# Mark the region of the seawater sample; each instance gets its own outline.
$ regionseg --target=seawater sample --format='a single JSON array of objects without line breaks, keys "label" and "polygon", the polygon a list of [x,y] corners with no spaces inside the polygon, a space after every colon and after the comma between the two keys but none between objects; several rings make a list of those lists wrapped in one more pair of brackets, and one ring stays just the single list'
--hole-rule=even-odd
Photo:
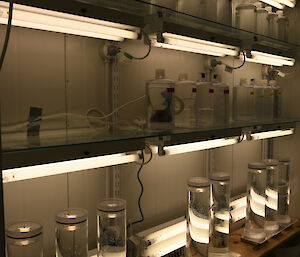
[{"label": "seawater sample", "polygon": [[226,173],[220,172],[218,173],[214,173],[209,176],[211,183],[212,212],[211,221],[212,229],[211,227],[211,232],[209,248],[210,256],[219,255],[223,255],[225,256],[229,254],[229,232],[230,210],[230,175]]},{"label": "seawater sample", "polygon": [[59,212],[56,216],[56,257],[88,257],[88,213],[86,210],[77,208],[71,208]]},{"label": "seawater sample", "polygon": [[195,127],[196,123],[196,89],[197,91],[195,82],[191,81],[188,80],[187,74],[180,74],[179,76],[179,80],[175,85],[175,127],[191,128]]},{"label": "seawater sample", "polygon": [[175,84],[173,80],[165,79],[165,70],[161,69],[157,69],[155,79],[149,80],[146,84],[147,109],[146,111],[147,121],[147,127],[150,129],[172,129],[175,124],[175,111],[174,100]]},{"label": "seawater sample", "polygon": [[187,246],[186,244],[187,256],[190,257],[197,253],[199,256],[204,257],[208,256],[209,232],[210,224],[209,226],[210,218],[210,184],[208,179],[200,177],[196,177],[188,180],[187,184],[188,186],[187,218]]},{"label": "seawater sample", "polygon": [[7,257],[43,257],[43,241],[42,232],[43,228],[40,224],[30,221],[25,221],[23,222],[19,222],[9,225],[6,230],[6,245]]},{"label": "seawater sample", "polygon": [[97,207],[97,226],[98,232],[97,239],[98,253],[98,257],[126,257],[126,245],[127,241],[126,232],[126,201],[122,199],[114,198],[109,198],[100,202]]},{"label": "seawater sample", "polygon": [[255,241],[260,242],[264,240],[267,234],[264,231],[264,225],[266,204],[265,203],[266,175],[266,171],[267,165],[263,162],[248,163],[248,172],[247,195],[247,203],[246,220],[245,227],[243,235],[248,238]]}]

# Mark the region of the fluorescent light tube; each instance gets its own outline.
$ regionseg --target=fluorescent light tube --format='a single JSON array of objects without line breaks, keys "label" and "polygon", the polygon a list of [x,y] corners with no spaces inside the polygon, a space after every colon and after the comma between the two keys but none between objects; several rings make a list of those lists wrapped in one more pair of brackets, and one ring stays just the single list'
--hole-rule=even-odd
[{"label": "fluorescent light tube", "polygon": [[2,170],[2,174],[3,182],[5,183],[18,181],[36,178],[67,173],[96,168],[104,167],[122,164],[128,163],[135,162],[139,160],[138,154],[133,154],[127,155],[125,153],[121,154],[116,154],[104,156],[86,158],[82,159],[66,161],[25,167]]},{"label": "fluorescent light tube", "polygon": [[279,9],[283,9],[284,7],[285,6],[281,4],[274,0],[260,0],[260,1],[272,6],[273,6]]},{"label": "fluorescent light tube", "polygon": [[[281,56],[271,54],[255,51],[251,51],[252,58],[247,58],[246,56],[246,61],[249,62],[264,64],[268,65],[279,66],[287,65],[288,66],[293,66],[295,63],[295,59]],[[245,58],[241,56],[240,56],[241,59]]]},{"label": "fluorescent light tube", "polygon": [[255,140],[267,139],[270,138],[283,136],[292,135],[294,133],[294,129],[289,129],[287,130],[280,130],[264,132],[257,133],[251,134],[252,139]]},{"label": "fluorescent light tube", "polygon": [[200,142],[184,144],[172,146],[168,146],[164,147],[164,152],[165,150],[166,155],[171,155],[184,153],[209,149],[232,145],[237,143],[237,139],[233,138],[227,138],[229,139],[222,138],[224,139],[218,139]]},{"label": "fluorescent light tube", "polygon": [[[125,38],[130,39],[137,39],[138,35],[137,28],[131,26],[85,17],[48,10],[16,4],[14,5],[12,25],[16,26],[50,31],[97,38],[118,41],[123,41]],[[0,1],[0,24],[7,24],[8,16],[8,3],[6,2]]]},{"label": "fluorescent light tube", "polygon": [[157,42],[156,37],[152,38],[152,42],[153,46],[171,49],[184,51],[203,54],[211,55],[216,56],[227,56],[225,55],[234,56],[238,56],[238,48],[236,47],[218,43],[208,41],[189,37],[174,34],[170,33],[163,33],[164,43]]},{"label": "fluorescent light tube", "polygon": [[295,7],[295,2],[294,1],[284,0],[278,0],[276,1],[287,6],[293,8]]}]

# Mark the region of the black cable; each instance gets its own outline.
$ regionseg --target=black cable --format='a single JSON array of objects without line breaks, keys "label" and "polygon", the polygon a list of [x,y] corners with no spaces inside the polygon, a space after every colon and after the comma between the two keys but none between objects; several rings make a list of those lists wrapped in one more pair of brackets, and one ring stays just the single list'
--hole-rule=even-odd
[{"label": "black cable", "polygon": [[145,145],[145,147],[149,150],[150,154],[149,160],[143,164],[145,165],[151,162],[151,161],[153,157],[153,153],[151,149],[148,145]]},{"label": "black cable", "polygon": [[9,40],[10,36],[11,26],[12,22],[13,8],[13,0],[10,0],[9,5],[9,11],[8,22],[6,32],[5,38],[1,55],[0,60],[0,70],[1,72],[2,68],[4,61],[7,50]]},{"label": "black cable", "polygon": [[143,195],[144,189],[143,183],[142,182],[140,178],[140,173],[145,163],[144,160],[145,162],[144,157],[144,155],[143,150],[141,154],[142,162],[139,169],[137,173],[137,178],[139,182],[141,188],[141,192],[138,199],[138,207],[140,212],[141,218],[140,220],[136,221],[131,224],[132,225],[143,222],[144,221],[144,217],[143,212],[141,206],[141,199]]},{"label": "black cable", "polygon": [[145,37],[145,39],[149,47],[148,51],[145,56],[141,57],[135,57],[127,52],[124,52],[124,56],[131,60],[133,59],[138,60],[142,60],[147,58],[150,54],[152,49],[151,42],[151,41],[148,36],[144,31],[143,33]]},{"label": "black cable", "polygon": [[239,69],[243,67],[245,65],[246,61],[246,56],[244,51],[242,52],[243,54],[244,59],[243,57],[243,63],[238,67],[232,67],[232,69]]}]

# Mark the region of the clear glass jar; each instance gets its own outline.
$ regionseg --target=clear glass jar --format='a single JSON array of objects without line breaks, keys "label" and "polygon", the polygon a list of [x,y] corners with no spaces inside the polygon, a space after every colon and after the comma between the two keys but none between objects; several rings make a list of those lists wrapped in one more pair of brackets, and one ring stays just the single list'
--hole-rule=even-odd
[{"label": "clear glass jar", "polygon": [[266,208],[265,223],[264,227],[266,233],[271,234],[277,232],[279,228],[278,222],[275,220],[278,208],[278,187],[279,169],[279,165],[280,165],[279,161],[272,159],[267,159],[262,161],[267,164],[266,173],[266,192],[265,190],[266,198]]},{"label": "clear glass jar", "polygon": [[284,15],[283,17],[283,12],[284,11],[280,10],[276,12],[278,16],[278,39],[285,41],[288,41],[288,20]]},{"label": "clear glass jar", "polygon": [[198,253],[198,256],[204,257],[208,256],[209,233],[210,223],[209,225],[210,217],[210,184],[208,179],[200,177],[190,178],[187,183],[188,187],[187,217],[187,256],[192,256]]},{"label": "clear glass jar", "polygon": [[98,257],[126,257],[126,245],[127,241],[126,232],[126,201],[121,199],[115,198],[109,198],[98,203],[97,209],[97,227],[98,233],[97,237]]},{"label": "clear glass jar", "polygon": [[245,84],[240,84],[240,85],[233,87],[233,120],[238,121],[248,121],[253,119],[254,117],[254,90],[253,86]]},{"label": "clear glass jar", "polygon": [[147,110],[146,114],[147,116],[147,127],[150,129],[170,129],[174,128],[175,116],[174,95],[175,87],[174,81],[165,78],[165,70],[159,68],[156,72],[156,79],[150,80],[146,83]]},{"label": "clear glass jar", "polygon": [[212,88],[213,86],[214,92],[214,125],[223,125],[228,123],[230,115],[229,110],[229,92],[230,94],[229,86],[223,83],[213,83]]},{"label": "clear glass jar", "polygon": [[236,7],[236,26],[241,29],[253,32],[256,32],[257,28],[257,18],[256,7],[254,4],[248,3],[244,3],[239,5]]},{"label": "clear glass jar", "polygon": [[268,16],[268,36],[270,37],[277,38],[278,36],[278,14],[271,11],[269,11]]},{"label": "clear glass jar", "polygon": [[217,22],[231,26],[232,26],[232,0],[218,0],[217,3]]},{"label": "clear glass jar", "polygon": [[19,222],[9,225],[6,230],[6,251],[7,257],[43,257],[43,242],[42,231],[43,227],[39,224],[34,222],[28,221]]},{"label": "clear glass jar", "polygon": [[257,8],[257,33],[263,35],[268,36],[268,11],[264,8]]},{"label": "clear glass jar", "polygon": [[206,74],[201,72],[200,77],[200,78],[196,84],[197,91],[196,102],[196,126],[199,127],[208,127],[213,125],[214,119],[214,89],[211,82],[207,82]]},{"label": "clear glass jar", "polygon": [[290,197],[290,184],[289,180],[290,176],[290,159],[288,158],[283,158],[279,159],[280,164],[279,168],[278,189],[278,210],[276,216],[276,221],[281,225],[285,225],[290,223],[291,219],[288,214],[289,209]]},{"label": "clear glass jar", "polygon": [[85,209],[71,208],[59,212],[56,216],[56,257],[88,257],[88,213]]},{"label": "clear glass jar", "polygon": [[260,242],[264,240],[267,234],[264,231],[265,210],[266,208],[265,200],[266,178],[266,169],[267,167],[265,163],[261,162],[248,163],[248,172],[247,195],[247,201],[246,220],[245,227],[243,235],[248,238],[254,241]]},{"label": "clear glass jar", "polygon": [[214,173],[209,176],[211,184],[212,209],[211,226],[211,233],[209,246],[209,250],[210,254],[229,254],[229,233],[230,211],[230,175],[222,172],[218,173]]},{"label": "clear glass jar", "polygon": [[179,76],[179,80],[175,85],[175,127],[191,128],[195,127],[196,121],[195,115],[196,113],[196,86],[194,82],[187,79],[187,74],[180,74]]}]

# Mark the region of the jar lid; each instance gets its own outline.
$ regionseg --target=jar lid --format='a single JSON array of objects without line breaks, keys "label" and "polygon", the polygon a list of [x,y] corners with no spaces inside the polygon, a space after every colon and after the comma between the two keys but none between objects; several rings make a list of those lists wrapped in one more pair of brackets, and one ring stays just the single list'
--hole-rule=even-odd
[{"label": "jar lid", "polygon": [[230,180],[230,174],[223,172],[216,172],[218,173],[214,173],[210,174],[209,178],[212,180],[219,181],[226,181]]},{"label": "jar lid", "polygon": [[248,166],[249,169],[266,169],[267,166],[266,163],[262,162],[251,162],[253,163],[249,163]]},{"label": "jar lid", "polygon": [[290,163],[290,158],[286,157],[287,158],[280,158],[277,160],[281,163]]},{"label": "jar lid", "polygon": [[248,3],[249,4],[245,3],[243,4],[241,4],[235,8],[238,10],[241,9],[256,9],[257,8],[254,4]]},{"label": "jar lid", "polygon": [[87,220],[88,218],[88,214],[87,210],[79,208],[72,208],[64,210],[56,214],[56,222],[64,224],[75,224],[83,222]]},{"label": "jar lid", "polygon": [[267,166],[276,166],[280,165],[279,161],[275,159],[267,159],[263,160],[264,164],[265,162]]},{"label": "jar lid", "polygon": [[17,239],[23,239],[33,237],[38,235],[42,233],[43,226],[38,223],[30,221],[20,221],[22,222],[17,222],[12,224],[7,227],[6,231],[6,235],[9,237]]},{"label": "jar lid", "polygon": [[206,187],[210,186],[210,183],[208,179],[203,177],[196,177],[189,179],[187,182],[188,186],[195,187]]},{"label": "jar lid", "polygon": [[125,210],[126,206],[126,201],[122,199],[116,198],[108,198],[99,202],[97,208],[99,211],[108,212],[117,212]]}]

